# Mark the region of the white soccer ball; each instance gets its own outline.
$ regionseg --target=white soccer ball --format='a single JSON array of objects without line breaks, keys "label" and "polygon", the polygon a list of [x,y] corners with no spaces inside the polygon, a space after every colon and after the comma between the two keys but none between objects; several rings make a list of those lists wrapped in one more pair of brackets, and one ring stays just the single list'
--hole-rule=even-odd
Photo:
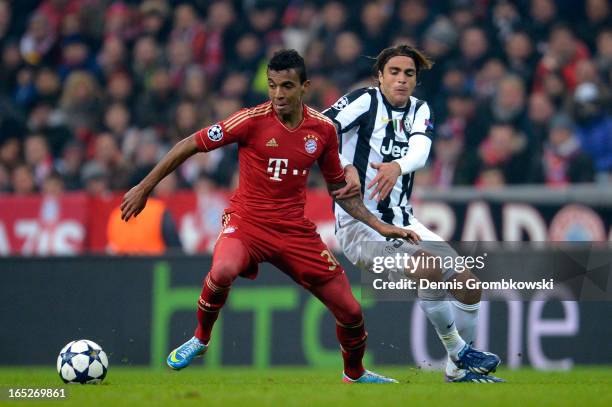
[{"label": "white soccer ball", "polygon": [[88,340],[77,340],[69,343],[61,350],[57,360],[57,370],[62,380],[66,383],[95,384],[101,383],[107,374],[108,364],[108,359],[106,354],[99,345],[92,341]]}]

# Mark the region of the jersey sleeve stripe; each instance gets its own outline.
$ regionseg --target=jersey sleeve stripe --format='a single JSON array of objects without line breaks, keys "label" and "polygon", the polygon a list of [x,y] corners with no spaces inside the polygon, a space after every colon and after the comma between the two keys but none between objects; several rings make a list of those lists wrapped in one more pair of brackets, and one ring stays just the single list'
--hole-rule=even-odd
[{"label": "jersey sleeve stripe", "polygon": [[238,113],[231,116],[223,122],[225,126],[229,126],[230,125],[234,122],[251,114],[252,114],[254,109],[245,109],[238,112]]},{"label": "jersey sleeve stripe", "polygon": [[319,114],[317,114],[316,117],[317,119],[330,125],[333,126],[334,129],[336,129],[336,127],[333,121],[326,117]]},{"label": "jersey sleeve stripe", "polygon": [[249,119],[261,116],[269,113],[271,109],[266,109],[266,110],[255,113],[251,113],[251,114],[245,116],[238,120],[233,122],[230,126],[226,126],[226,131],[230,131],[236,127]]},{"label": "jersey sleeve stripe", "polygon": [[324,116],[321,113],[314,109],[309,106],[305,106],[307,107],[307,111],[313,115],[320,116]]},{"label": "jersey sleeve stripe", "polygon": [[326,125],[330,126],[332,128],[329,130],[333,131],[333,134],[337,134],[337,128],[333,122],[328,119],[323,119],[317,116],[314,116],[313,114],[313,119],[314,119],[323,123]]},{"label": "jersey sleeve stripe", "polygon": [[308,110],[314,118],[316,118],[327,123],[335,126],[332,120],[325,116],[319,112],[309,107],[308,106]]},{"label": "jersey sleeve stripe", "polygon": [[323,121],[335,127],[333,121],[326,117],[325,116],[317,115],[317,117],[318,119]]},{"label": "jersey sleeve stripe", "polygon": [[230,131],[245,121],[254,116],[250,115],[247,115],[245,116],[244,116],[240,119],[227,126],[226,126],[225,130],[228,131]]},{"label": "jersey sleeve stripe", "polygon": [[223,120],[223,124],[226,128],[230,126],[237,121],[249,116],[250,114],[250,112],[249,111],[245,111],[238,115],[231,116],[230,118],[224,121]]},{"label": "jersey sleeve stripe", "polygon": [[232,123],[245,117],[246,116],[251,115],[265,109],[269,107],[269,105],[265,106],[257,107],[256,108],[244,110],[245,111],[240,111],[235,114],[231,116],[223,122],[226,127],[231,125]]}]

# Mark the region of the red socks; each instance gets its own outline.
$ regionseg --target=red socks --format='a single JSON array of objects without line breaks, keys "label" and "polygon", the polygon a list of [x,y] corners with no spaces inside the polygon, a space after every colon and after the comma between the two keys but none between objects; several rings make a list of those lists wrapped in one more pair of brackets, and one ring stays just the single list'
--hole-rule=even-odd
[{"label": "red socks", "polygon": [[205,279],[204,285],[198,303],[197,315],[198,323],[194,336],[205,344],[208,344],[213,326],[218,317],[220,310],[224,305],[229,293],[231,286],[219,286],[213,281],[209,273]]},{"label": "red socks", "polygon": [[344,373],[352,379],[358,379],[365,371],[362,362],[366,347],[367,332],[365,330],[363,319],[354,324],[343,324],[336,320],[336,330],[338,339],[341,345],[342,355],[344,362]]}]

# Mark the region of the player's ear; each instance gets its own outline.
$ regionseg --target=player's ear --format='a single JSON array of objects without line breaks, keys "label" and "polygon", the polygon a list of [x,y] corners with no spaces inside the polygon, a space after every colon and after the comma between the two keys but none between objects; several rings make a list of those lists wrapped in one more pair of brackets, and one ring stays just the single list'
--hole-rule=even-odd
[{"label": "player's ear", "polygon": [[380,85],[383,81],[383,75],[382,71],[379,70],[378,73],[378,81]]},{"label": "player's ear", "polygon": [[301,85],[302,89],[302,93],[306,93],[307,92],[311,85],[311,84],[310,80],[307,80]]}]

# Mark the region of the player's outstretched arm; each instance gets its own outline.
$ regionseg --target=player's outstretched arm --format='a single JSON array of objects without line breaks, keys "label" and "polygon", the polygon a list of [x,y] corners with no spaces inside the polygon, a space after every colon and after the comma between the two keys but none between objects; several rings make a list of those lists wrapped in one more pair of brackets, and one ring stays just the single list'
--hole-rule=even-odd
[{"label": "player's outstretched arm", "polygon": [[[366,208],[360,196],[354,196],[346,199],[335,199],[336,203],[341,206],[344,210],[354,218],[366,224],[375,230],[383,236],[390,238],[397,238],[404,239],[412,243],[418,243],[420,239],[419,235],[413,231],[401,228],[382,222]],[[334,191],[344,188],[346,186],[346,182],[335,184],[328,184],[328,188],[333,197]]]},{"label": "player's outstretched arm", "polygon": [[360,180],[359,175],[356,169],[352,164],[347,164],[349,165],[344,166],[346,186],[332,192],[332,197],[337,200],[338,199],[346,199],[355,196],[362,198],[361,191],[361,184]]},{"label": "player's outstretched arm", "polygon": [[176,144],[161,160],[141,182],[129,190],[124,196],[120,206],[121,212],[121,220],[128,221],[132,216],[136,217],[144,208],[149,195],[160,181],[190,157],[199,151],[194,136],[189,136]]}]

